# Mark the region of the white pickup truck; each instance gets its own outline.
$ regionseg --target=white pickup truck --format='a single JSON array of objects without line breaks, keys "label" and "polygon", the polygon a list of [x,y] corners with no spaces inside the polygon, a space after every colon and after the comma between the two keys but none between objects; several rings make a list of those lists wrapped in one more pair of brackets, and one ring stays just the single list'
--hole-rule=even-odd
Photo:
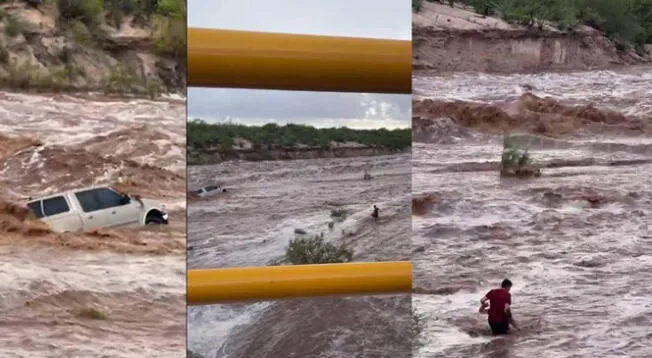
[{"label": "white pickup truck", "polygon": [[201,197],[206,197],[215,195],[221,193],[225,193],[228,191],[224,188],[222,188],[217,185],[208,185],[192,191],[193,194],[198,196]]},{"label": "white pickup truck", "polygon": [[102,228],[139,226],[157,224],[168,224],[168,215],[163,205],[153,200],[143,199],[125,194],[111,187],[92,187],[74,190],[38,198],[32,198],[26,203],[37,218],[47,223],[54,232],[69,232]]}]

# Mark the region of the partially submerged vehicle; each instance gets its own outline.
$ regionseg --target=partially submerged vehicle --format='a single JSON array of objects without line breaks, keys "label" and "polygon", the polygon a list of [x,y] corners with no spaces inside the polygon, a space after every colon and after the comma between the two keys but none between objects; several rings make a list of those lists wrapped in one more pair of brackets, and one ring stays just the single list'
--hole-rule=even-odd
[{"label": "partially submerged vehicle", "polygon": [[208,185],[192,191],[192,193],[200,197],[206,197],[214,195],[225,192],[227,192],[227,190],[217,185]]},{"label": "partially submerged vehicle", "polygon": [[91,187],[73,190],[37,198],[29,198],[27,205],[37,218],[47,223],[53,231],[62,232],[84,231],[102,228],[127,227],[168,224],[168,214],[164,206],[155,200],[143,199],[138,196],[133,196],[123,193],[112,187]]}]

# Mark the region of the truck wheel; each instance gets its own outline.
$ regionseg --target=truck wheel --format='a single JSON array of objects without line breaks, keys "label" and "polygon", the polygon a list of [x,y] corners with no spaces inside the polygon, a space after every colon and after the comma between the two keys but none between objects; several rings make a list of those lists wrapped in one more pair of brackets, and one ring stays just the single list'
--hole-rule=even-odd
[{"label": "truck wheel", "polygon": [[146,218],[146,225],[161,225],[165,224],[164,220],[161,218],[157,216],[151,216],[151,215]]}]

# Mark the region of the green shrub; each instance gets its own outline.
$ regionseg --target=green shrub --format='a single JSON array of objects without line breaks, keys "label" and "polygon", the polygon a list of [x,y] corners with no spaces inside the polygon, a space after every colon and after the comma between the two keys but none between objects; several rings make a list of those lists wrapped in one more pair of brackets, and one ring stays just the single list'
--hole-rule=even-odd
[{"label": "green shrub", "polygon": [[300,237],[294,239],[290,241],[285,253],[284,262],[295,265],[312,264],[342,263],[352,261],[354,252],[343,245],[338,247],[330,243],[324,241],[323,233],[310,238]]},{"label": "green shrub", "polygon": [[423,4],[424,0],[412,0],[412,11],[414,12],[418,12],[422,11],[423,7]]},{"label": "green shrub", "polygon": [[92,42],[92,35],[87,26],[83,22],[75,20],[70,23],[70,30],[72,33],[73,38],[76,43],[83,46],[89,46]]},{"label": "green shrub", "polygon": [[105,93],[116,93],[122,95],[127,93],[131,93],[133,88],[134,82],[134,76],[130,73],[129,69],[126,65],[119,63],[114,68],[110,74],[105,86]]},{"label": "green shrub", "polygon": [[159,0],[157,6],[156,12],[161,15],[165,16],[174,17],[185,17],[186,7],[185,1],[179,0]]},{"label": "green shrub", "polygon": [[504,145],[501,160],[501,175],[514,175],[523,177],[534,176],[540,176],[540,169],[532,167],[532,161],[527,148],[520,148],[513,142],[509,136],[505,136]]},{"label": "green shrub", "polygon": [[77,312],[77,316],[79,317],[96,320],[108,320],[108,314],[98,309],[92,308],[84,308],[86,309],[82,309]]},{"label": "green shrub", "polygon": [[8,50],[5,46],[4,44],[0,44],[0,63],[7,64],[9,63],[10,55],[9,51]]},{"label": "green shrub", "polygon": [[80,21],[88,26],[96,25],[104,9],[104,0],[58,0],[57,5],[59,13],[59,19],[62,24],[68,23],[74,20]]},{"label": "green shrub", "polygon": [[185,19],[179,18],[174,18],[159,16],[153,16],[153,23],[154,33],[153,37],[155,45],[160,53],[177,57],[185,57],[186,51],[186,33],[187,28]]},{"label": "green shrub", "polygon": [[24,31],[24,26],[22,22],[17,17],[13,16],[8,16],[6,20],[5,26],[5,30],[8,36],[13,37],[15,37],[22,33],[23,29]]},{"label": "green shrub", "polygon": [[334,220],[340,222],[344,221],[347,217],[349,213],[347,209],[342,208],[338,208],[336,209],[332,209],[330,215]]},{"label": "green shrub", "polygon": [[150,98],[150,99],[154,99],[160,96],[162,92],[162,85],[160,81],[156,78],[148,78],[146,82],[146,87],[147,93]]}]

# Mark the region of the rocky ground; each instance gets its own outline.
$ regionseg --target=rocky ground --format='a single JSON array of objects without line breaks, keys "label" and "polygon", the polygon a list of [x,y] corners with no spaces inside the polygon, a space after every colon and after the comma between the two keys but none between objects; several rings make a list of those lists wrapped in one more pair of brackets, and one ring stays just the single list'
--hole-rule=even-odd
[{"label": "rocky ground", "polygon": [[122,94],[132,94],[156,96],[162,93],[185,93],[185,18],[155,10],[144,13],[136,8],[140,2],[123,1],[120,8],[112,8],[111,5],[90,0],[86,2],[70,1],[66,2],[44,1],[30,2],[41,4],[32,6],[26,1],[3,1],[0,6],[0,86],[11,89],[36,90],[48,92],[71,91],[98,91]]}]

